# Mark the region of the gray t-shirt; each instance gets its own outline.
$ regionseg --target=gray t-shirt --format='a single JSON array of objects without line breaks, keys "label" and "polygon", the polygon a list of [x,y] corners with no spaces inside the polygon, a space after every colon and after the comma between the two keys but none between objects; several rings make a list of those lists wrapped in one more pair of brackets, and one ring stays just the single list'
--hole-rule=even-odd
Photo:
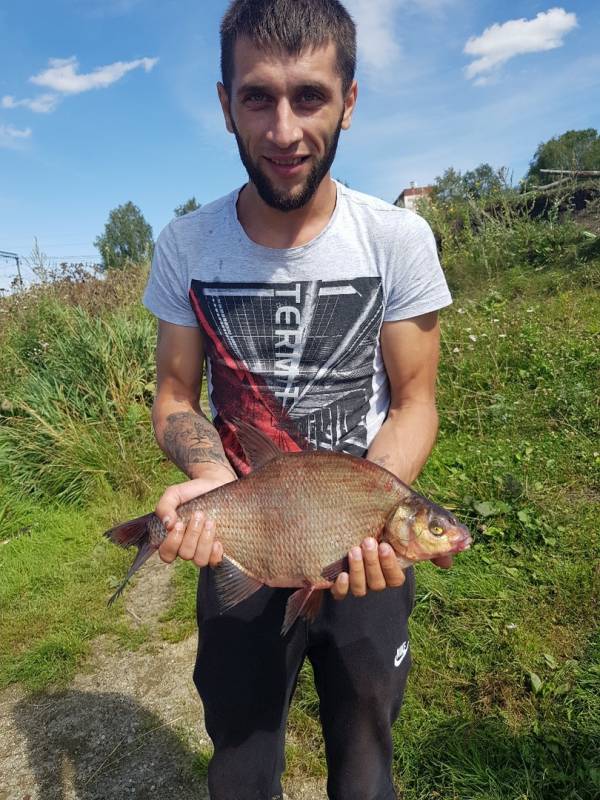
[{"label": "gray t-shirt", "polygon": [[202,327],[208,364],[209,395],[215,422],[231,461],[241,473],[248,469],[229,421],[239,418],[252,422],[289,451],[312,446],[363,455],[385,419],[389,406],[389,388],[378,341],[382,323],[415,317],[448,306],[452,301],[438,259],[434,237],[424,218],[337,183],[337,201],[333,215],[324,230],[306,245],[288,249],[267,248],[251,241],[238,221],[236,207],[240,189],[170,223],[158,237],[144,305],[160,319],[177,325]]}]

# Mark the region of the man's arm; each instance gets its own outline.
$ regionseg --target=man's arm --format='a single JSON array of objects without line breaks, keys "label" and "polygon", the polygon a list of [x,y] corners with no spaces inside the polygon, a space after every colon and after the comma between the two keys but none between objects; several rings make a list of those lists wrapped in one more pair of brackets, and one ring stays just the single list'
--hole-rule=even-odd
[{"label": "man's arm", "polygon": [[438,419],[435,396],[436,379],[439,360],[439,325],[437,311],[410,320],[384,323],[381,333],[382,355],[390,386],[390,408],[386,420],[371,444],[367,455],[368,459],[383,466],[409,485],[418,477],[433,447],[438,429]]},{"label": "man's arm", "polygon": [[208,470],[215,468],[218,474],[223,467],[235,478],[235,474],[226,457],[217,431],[201,410],[199,403],[204,360],[204,349],[202,335],[199,328],[179,326],[159,320],[156,357],[157,365],[157,389],[152,416],[155,433],[158,443],[169,459],[181,469],[190,479],[206,476]]},{"label": "man's arm", "polygon": [[192,560],[199,566],[218,563],[223,555],[220,543],[214,541],[214,525],[203,517],[192,519],[186,528],[177,518],[176,510],[179,505],[237,478],[224,453],[217,431],[200,409],[199,403],[204,359],[204,347],[200,329],[176,325],[159,320],[157,348],[157,389],[152,416],[156,438],[162,450],[191,480],[168,488],[159,501],[155,512],[167,527],[168,535],[158,551],[163,561],[171,562],[178,556],[185,560]]},{"label": "man's arm", "polygon": [[[387,418],[371,444],[366,458],[391,471],[406,483],[411,484],[419,474],[433,448],[438,428],[438,420],[435,398],[435,388],[439,356],[439,327],[437,311],[411,319],[383,324],[381,334],[382,355],[390,386],[390,408]],[[342,572],[332,589],[333,596],[340,600],[350,591],[357,596],[362,596],[369,590],[381,590],[389,586],[398,586],[404,582],[404,574],[398,565],[392,548],[386,542],[377,546],[375,539],[366,539],[360,547],[353,548],[349,555],[350,575]],[[452,560],[439,560],[439,566],[450,566]]]}]

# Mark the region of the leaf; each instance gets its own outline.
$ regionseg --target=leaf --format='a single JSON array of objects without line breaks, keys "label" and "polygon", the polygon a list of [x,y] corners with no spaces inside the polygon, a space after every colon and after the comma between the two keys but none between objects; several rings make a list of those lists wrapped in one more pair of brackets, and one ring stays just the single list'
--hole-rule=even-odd
[{"label": "leaf", "polygon": [[591,767],[588,771],[591,780],[594,785],[600,787],[600,768]]},{"label": "leaf", "polygon": [[544,658],[546,662],[551,669],[557,669],[558,667],[558,663],[554,657],[550,654],[544,654]]},{"label": "leaf", "polygon": [[510,510],[510,506],[506,503],[499,501],[495,503],[488,501],[482,501],[484,502],[474,503],[473,507],[478,514],[485,518],[506,513]]},{"label": "leaf", "polygon": [[528,674],[532,690],[536,695],[540,693],[543,686],[542,680],[537,674],[533,672],[529,672]]}]

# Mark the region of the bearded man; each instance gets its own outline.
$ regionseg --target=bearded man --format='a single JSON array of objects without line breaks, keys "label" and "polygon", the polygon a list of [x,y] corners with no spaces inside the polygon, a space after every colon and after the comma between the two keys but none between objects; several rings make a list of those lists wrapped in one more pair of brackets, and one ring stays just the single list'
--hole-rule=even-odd
[{"label": "bearded man", "polygon": [[[451,302],[430,229],[421,217],[333,181],[330,174],[340,133],[349,129],[357,100],[355,24],[338,0],[234,0],[221,23],[222,79],[217,88],[227,130],[235,136],[249,181],[228,195],[170,223],[158,239],[144,303],[158,317],[157,392],[152,416],[159,445],[190,479],[167,490],[155,510],[170,531],[159,552],[164,561],[191,560],[201,568],[198,593],[199,648],[194,676],[215,752],[207,773],[211,800],[270,800],[281,797],[286,717],[301,666],[306,657],[313,667],[327,756],[329,797],[335,800],[389,800],[396,797],[391,774],[392,746],[391,727],[399,712],[410,665],[408,621],[414,602],[414,574],[400,569],[390,546],[368,538],[349,553],[349,570],[338,577],[313,625],[299,620],[285,637],[279,636],[286,603],[293,590],[264,588],[220,616],[211,568],[223,557],[214,520],[196,517],[186,527],[177,517],[176,506],[248,473],[249,467],[230,420],[238,418],[253,424],[286,451],[315,447],[361,455],[382,465],[409,484],[417,477],[431,451],[437,431],[435,388],[439,346],[438,310]],[[199,401],[205,359],[213,421],[203,415]]]}]

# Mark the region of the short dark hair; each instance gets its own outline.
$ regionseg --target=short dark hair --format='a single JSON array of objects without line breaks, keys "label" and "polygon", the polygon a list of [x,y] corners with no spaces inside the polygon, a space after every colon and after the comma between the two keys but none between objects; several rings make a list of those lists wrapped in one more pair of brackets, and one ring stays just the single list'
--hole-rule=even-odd
[{"label": "short dark hair", "polygon": [[247,36],[255,46],[266,51],[285,52],[295,56],[309,49],[321,47],[331,41],[337,46],[337,69],[342,79],[342,88],[344,97],[350,88],[356,71],[356,26],[351,16],[339,0],[233,0],[223,18],[220,29],[221,41],[221,61],[222,83],[230,96],[234,70],[234,48],[238,37]]}]

